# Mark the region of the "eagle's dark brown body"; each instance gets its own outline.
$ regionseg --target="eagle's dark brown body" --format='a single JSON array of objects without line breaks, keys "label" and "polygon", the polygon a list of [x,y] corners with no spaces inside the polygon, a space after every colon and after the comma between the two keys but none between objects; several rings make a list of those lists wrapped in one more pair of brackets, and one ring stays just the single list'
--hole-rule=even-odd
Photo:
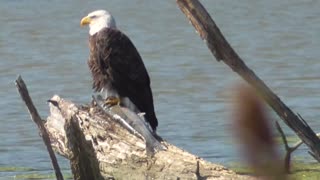
[{"label": "eagle's dark brown body", "polygon": [[119,30],[111,28],[104,28],[89,38],[90,54],[88,62],[89,67],[92,73],[93,81],[93,89],[97,92],[106,91],[116,91],[116,92],[120,98],[127,97],[136,107],[140,112],[144,112],[146,113],[145,117],[151,126],[153,130],[156,130],[158,123],[154,110],[153,97],[150,85],[150,79],[141,57],[133,44],[127,36]]}]

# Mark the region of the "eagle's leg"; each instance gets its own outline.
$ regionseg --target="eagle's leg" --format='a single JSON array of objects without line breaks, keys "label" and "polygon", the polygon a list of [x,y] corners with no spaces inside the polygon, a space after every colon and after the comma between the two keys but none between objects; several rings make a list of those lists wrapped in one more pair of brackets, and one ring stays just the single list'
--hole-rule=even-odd
[{"label": "eagle's leg", "polygon": [[107,99],[105,100],[105,104],[109,107],[116,105],[119,105],[120,103],[120,98],[114,97],[115,96],[111,96],[107,97]]}]

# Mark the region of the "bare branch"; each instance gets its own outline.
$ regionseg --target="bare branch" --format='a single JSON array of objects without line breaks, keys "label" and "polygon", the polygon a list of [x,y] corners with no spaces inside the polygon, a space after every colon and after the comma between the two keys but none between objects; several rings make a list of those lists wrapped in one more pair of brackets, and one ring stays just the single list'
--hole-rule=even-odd
[{"label": "bare branch", "polygon": [[291,149],[290,148],[288,145],[288,143],[285,135],[281,127],[278,122],[279,121],[274,122],[276,123],[276,127],[280,134],[284,143],[286,151],[287,150]]},{"label": "bare branch", "polygon": [[16,86],[21,97],[27,107],[32,120],[36,123],[41,134],[42,139],[46,146],[52,162],[53,168],[54,166],[55,173],[57,180],[63,180],[63,177],[55,155],[53,151],[48,133],[45,128],[41,118],[40,117],[37,111],[37,110],[33,104],[31,97],[30,97],[26,86],[21,76],[18,76],[18,77],[15,82]]},{"label": "bare branch", "polygon": [[247,66],[237,53],[233,49],[222,34],[220,30],[212,19],[209,14],[203,6],[198,0],[177,0],[177,4],[181,10],[192,24],[199,34],[201,38],[205,41],[208,47],[212,53],[218,61],[222,61],[230,67],[234,71],[255,88],[255,89],[269,105],[278,115],[298,136],[309,148],[317,158],[316,158],[320,163],[320,140],[313,131],[301,117],[300,118],[289,108],[284,104],[276,94],[272,92],[268,86],[249,68]]},{"label": "bare branch", "polygon": [[[303,141],[301,140],[297,141],[292,147],[289,146],[285,135],[281,127],[277,121],[276,122],[276,127],[280,134],[284,143],[286,152],[285,159],[285,167],[287,172],[290,172],[290,166],[291,154],[299,147],[303,144]],[[312,157],[316,159],[317,158],[312,152],[308,152]],[[320,133],[316,133],[317,137],[320,137]]]},{"label": "bare branch", "polygon": [[288,173],[290,172],[290,168],[291,154],[294,150],[293,149],[289,147],[286,137],[281,127],[277,121],[276,122],[276,127],[280,134],[284,143],[285,147],[286,153],[285,157],[284,162],[285,171]]}]

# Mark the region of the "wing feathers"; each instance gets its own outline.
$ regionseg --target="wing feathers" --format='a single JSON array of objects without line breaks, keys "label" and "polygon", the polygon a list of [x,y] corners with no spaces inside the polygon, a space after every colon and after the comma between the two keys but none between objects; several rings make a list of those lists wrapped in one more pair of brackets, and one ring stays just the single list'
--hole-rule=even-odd
[{"label": "wing feathers", "polygon": [[142,59],[134,45],[127,36],[117,29],[105,28],[104,29],[94,35],[95,36],[90,37],[90,46],[91,53],[89,61],[89,66],[92,72],[94,81],[93,85],[95,90],[101,90],[104,86],[106,84],[111,82],[112,86],[116,89],[120,96],[129,98],[137,107],[140,111],[146,113],[146,118],[154,130],[156,129],[158,123],[154,111],[152,92],[150,86],[150,79]]}]

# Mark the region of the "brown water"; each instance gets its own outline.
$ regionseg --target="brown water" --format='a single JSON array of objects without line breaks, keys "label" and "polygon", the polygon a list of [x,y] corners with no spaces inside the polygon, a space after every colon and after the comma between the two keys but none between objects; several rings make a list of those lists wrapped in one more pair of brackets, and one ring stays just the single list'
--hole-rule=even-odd
[{"label": "brown water", "polygon": [[[45,118],[49,112],[45,101],[55,93],[79,103],[88,103],[91,96],[91,79],[86,62],[88,54],[87,39],[87,29],[78,27],[80,19],[89,12],[96,9],[107,9],[115,16],[118,26],[132,39],[142,56],[151,77],[157,115],[159,120],[159,134],[170,142],[210,161],[226,165],[239,160],[228,128],[230,124],[228,106],[233,101],[229,98],[231,85],[242,80],[225,65],[216,61],[173,1],[140,0],[122,1],[116,0],[82,1],[71,1],[53,0],[49,1],[21,0],[2,0],[0,8],[0,20],[1,24],[0,37],[0,105],[1,109],[0,144],[0,167],[22,167],[33,168],[27,172],[23,170],[12,172],[8,170],[0,170],[0,178],[7,179],[16,175],[32,173],[52,174],[51,165],[46,151],[37,131],[15,89],[14,81],[18,74],[22,75],[27,84],[32,97],[41,115]],[[202,1],[227,39],[244,60],[281,98],[288,106],[303,116],[315,131],[320,131],[319,115],[320,103],[320,33],[320,1],[312,0],[286,0],[280,1],[272,0],[260,2],[248,0],[238,1],[226,0]],[[312,160],[306,153],[307,148],[303,147],[294,154],[301,159]],[[58,158],[63,169],[68,170],[68,161]],[[286,128],[286,134],[293,134]]]}]

